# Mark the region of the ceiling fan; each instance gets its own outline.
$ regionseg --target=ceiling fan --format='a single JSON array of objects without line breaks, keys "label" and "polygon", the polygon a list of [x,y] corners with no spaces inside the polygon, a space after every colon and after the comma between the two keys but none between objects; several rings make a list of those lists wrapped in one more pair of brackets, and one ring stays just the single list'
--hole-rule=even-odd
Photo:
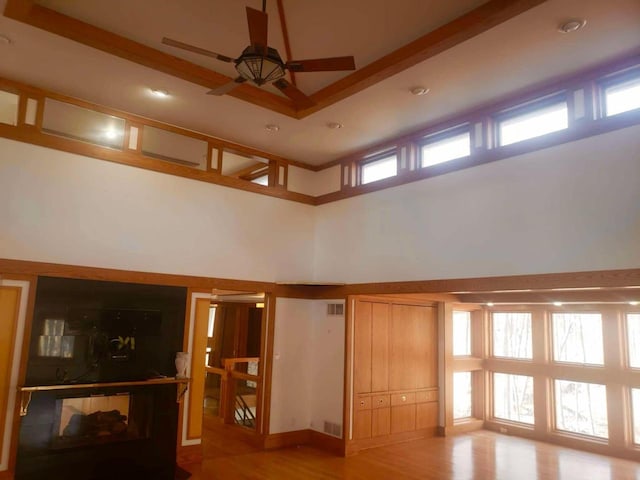
[{"label": "ceiling fan", "polygon": [[161,40],[163,44],[200,54],[229,63],[234,63],[239,76],[233,80],[206,93],[213,95],[224,95],[246,81],[251,81],[259,86],[270,82],[300,107],[308,107],[314,103],[309,97],[284,78],[287,70],[294,72],[311,72],[355,70],[354,56],[335,57],[315,59],[283,61],[276,49],[269,47],[267,42],[268,22],[268,16],[266,12],[266,0],[263,0],[262,11],[246,7],[250,44],[239,57],[235,59],[195,46],[165,37]]}]

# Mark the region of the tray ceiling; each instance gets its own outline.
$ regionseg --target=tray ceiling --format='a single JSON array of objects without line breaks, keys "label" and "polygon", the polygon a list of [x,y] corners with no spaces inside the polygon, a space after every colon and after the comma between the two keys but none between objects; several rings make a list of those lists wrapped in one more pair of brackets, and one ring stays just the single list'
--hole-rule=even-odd
[{"label": "tray ceiling", "polygon": [[[140,64],[134,53],[127,59],[90,47],[91,33],[77,42],[6,17],[0,17],[0,34],[10,37],[14,43],[0,46],[0,75],[34,85],[237,142],[316,166],[467,109],[471,109],[536,83],[584,69],[611,58],[640,50],[640,2],[633,0],[550,0],[537,5],[533,1],[519,14],[487,29],[477,24],[469,39],[452,41],[440,53],[417,63],[416,57],[393,66],[393,72],[367,74],[367,66],[446,25],[484,4],[483,0],[397,0],[354,0],[346,1],[281,0],[293,58],[307,58],[354,55],[360,82],[319,108],[301,112],[274,88],[241,87],[244,98],[206,96],[207,87]],[[159,40],[165,35],[234,57],[249,43],[244,7],[262,8],[258,0],[185,0],[178,2],[160,2],[153,0],[75,0],[40,0],[37,4],[210,71],[213,80],[236,75],[231,65],[162,45]],[[296,73],[295,80],[301,91],[318,98],[350,79],[351,72]],[[276,0],[266,2],[269,16],[269,44],[285,54],[285,45]],[[588,26],[568,36],[557,32],[558,24],[570,18],[585,18]],[[151,97],[148,88],[167,89],[171,96],[165,100]],[[431,89],[427,95],[416,97],[409,93],[410,88],[420,85]],[[280,125],[279,132],[266,131],[267,123]],[[326,128],[329,122],[341,122],[342,129]],[[0,0],[3,12],[8,0]]]}]

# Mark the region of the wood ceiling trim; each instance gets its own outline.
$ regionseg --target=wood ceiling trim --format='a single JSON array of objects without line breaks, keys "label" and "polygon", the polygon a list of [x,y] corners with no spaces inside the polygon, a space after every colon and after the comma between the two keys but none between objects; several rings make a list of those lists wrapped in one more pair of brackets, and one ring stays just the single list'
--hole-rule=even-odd
[{"label": "wood ceiling trim", "polygon": [[526,11],[547,1],[548,0],[490,0],[490,1],[454,20],[442,26],[326,87],[310,96],[317,104],[300,112],[298,117],[303,118],[324,108],[361,91],[404,70],[416,65],[484,32]]},{"label": "wood ceiling trim", "polygon": [[537,303],[550,304],[555,302],[570,303],[607,303],[611,302],[620,303],[625,303],[633,301],[639,301],[640,297],[640,289],[624,288],[617,289],[587,290],[566,290],[544,291],[518,292],[506,292],[459,294],[457,296],[460,302],[484,304],[491,302],[498,304],[503,303],[516,304]]},{"label": "wood ceiling trim", "polygon": [[[548,0],[490,0],[490,1],[322,89],[310,96],[316,104],[308,108],[300,109],[290,100],[250,85],[241,85],[227,94],[234,97],[293,118],[302,119],[310,115],[453,47],[482,33]],[[232,80],[231,78],[195,64],[38,5],[31,0],[7,0],[5,16],[78,42],[204,87],[213,89]]]},{"label": "wood ceiling trim", "polygon": [[[234,79],[201,66],[139,43],[33,3],[29,0],[7,0],[5,16],[13,19],[103,51],[204,87],[208,89],[213,89],[229,82]],[[245,101],[291,117],[296,118],[296,109],[292,101],[251,85],[243,84],[228,94]]]}]

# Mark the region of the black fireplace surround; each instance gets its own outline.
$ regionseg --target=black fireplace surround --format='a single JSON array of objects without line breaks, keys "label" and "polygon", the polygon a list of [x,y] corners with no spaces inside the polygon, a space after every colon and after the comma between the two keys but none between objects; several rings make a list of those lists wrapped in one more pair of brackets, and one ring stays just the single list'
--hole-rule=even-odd
[{"label": "black fireplace surround", "polygon": [[[174,360],[176,352],[182,350],[186,297],[186,288],[178,287],[39,277],[31,334],[25,386],[70,386],[62,389],[33,392],[27,415],[21,418],[15,480],[65,479],[78,480],[137,479],[142,478],[174,480],[178,411],[176,385],[155,383],[130,385],[126,383],[175,376]],[[92,387],[76,387],[92,383]]]}]

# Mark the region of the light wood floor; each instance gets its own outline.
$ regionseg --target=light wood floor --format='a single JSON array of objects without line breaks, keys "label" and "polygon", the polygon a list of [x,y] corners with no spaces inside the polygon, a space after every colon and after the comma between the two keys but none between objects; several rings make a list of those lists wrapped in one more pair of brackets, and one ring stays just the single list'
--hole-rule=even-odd
[{"label": "light wood floor", "polygon": [[202,464],[187,467],[193,474],[192,480],[225,479],[264,479],[283,480],[298,479],[321,480],[328,479],[373,480],[417,479],[424,480],[462,480],[466,479],[495,480],[640,480],[640,464],[625,460],[611,458],[485,431],[451,437],[438,437],[369,450],[348,458],[342,458],[308,447],[300,447],[267,452],[241,453],[225,457],[205,458]]}]

